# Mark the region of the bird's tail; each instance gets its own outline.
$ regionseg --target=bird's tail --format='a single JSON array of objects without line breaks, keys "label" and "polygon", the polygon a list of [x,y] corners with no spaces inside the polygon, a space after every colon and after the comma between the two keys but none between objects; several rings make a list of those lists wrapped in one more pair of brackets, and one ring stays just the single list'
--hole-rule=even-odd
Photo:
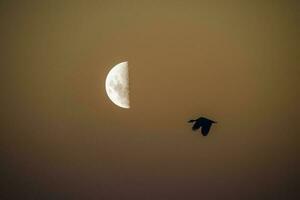
[{"label": "bird's tail", "polygon": [[195,120],[189,120],[188,123],[191,123],[197,121]]}]

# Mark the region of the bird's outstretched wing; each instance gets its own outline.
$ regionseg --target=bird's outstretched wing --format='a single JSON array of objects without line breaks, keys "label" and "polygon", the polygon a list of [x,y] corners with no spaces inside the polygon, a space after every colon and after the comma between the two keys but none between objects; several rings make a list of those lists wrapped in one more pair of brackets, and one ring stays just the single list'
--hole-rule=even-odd
[{"label": "bird's outstretched wing", "polygon": [[192,130],[196,131],[197,130],[201,127],[201,123],[197,121],[197,123],[196,121],[192,128]]},{"label": "bird's outstretched wing", "polygon": [[211,124],[207,124],[203,126],[202,125],[201,133],[204,135],[202,136],[207,136],[211,127]]}]

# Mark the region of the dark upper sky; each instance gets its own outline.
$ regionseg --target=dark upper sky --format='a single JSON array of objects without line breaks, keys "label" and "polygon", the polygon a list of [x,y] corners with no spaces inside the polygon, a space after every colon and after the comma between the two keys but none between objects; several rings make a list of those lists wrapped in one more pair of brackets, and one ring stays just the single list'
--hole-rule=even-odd
[{"label": "dark upper sky", "polygon": [[[0,1],[1,56],[0,63],[1,101],[0,154],[2,187],[0,194],[0,199],[147,199],[151,200],[170,199],[288,199],[296,195],[296,182],[299,178],[299,93],[300,87],[299,74],[299,4],[295,1],[229,1],[129,1],[71,1],[62,0],[58,1]],[[116,107],[107,97],[104,88],[105,78],[112,66],[123,61],[129,61],[131,110]],[[208,138],[192,132],[187,120],[203,115],[219,122],[212,127]]]}]

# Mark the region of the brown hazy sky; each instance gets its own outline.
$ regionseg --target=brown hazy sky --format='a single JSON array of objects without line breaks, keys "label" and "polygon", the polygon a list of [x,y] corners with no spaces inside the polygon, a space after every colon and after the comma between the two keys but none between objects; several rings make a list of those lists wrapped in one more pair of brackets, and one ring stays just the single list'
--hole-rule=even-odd
[{"label": "brown hazy sky", "polygon": [[[141,199],[145,200],[252,199],[294,199],[299,191],[297,184],[299,177],[299,110],[300,73],[299,68],[299,3],[295,1],[192,1],[116,1],[51,0],[45,1],[0,1],[0,43],[1,105],[0,150],[1,178],[0,199],[25,200],[39,199],[106,200]],[[131,110],[123,109],[116,106],[108,99],[104,89],[105,78],[112,66],[123,61],[129,61]],[[208,138],[192,132],[187,120],[204,115],[219,122],[212,128]]]}]

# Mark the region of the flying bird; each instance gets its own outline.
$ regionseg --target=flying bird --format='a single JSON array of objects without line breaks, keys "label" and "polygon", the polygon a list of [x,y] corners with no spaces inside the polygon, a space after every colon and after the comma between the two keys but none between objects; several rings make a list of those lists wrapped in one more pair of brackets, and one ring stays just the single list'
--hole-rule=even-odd
[{"label": "flying bird", "polygon": [[206,118],[205,117],[201,117],[195,120],[189,120],[188,123],[194,123],[193,128],[192,126],[192,130],[196,131],[197,130],[200,128],[201,128],[201,132],[203,136],[207,136],[211,127],[213,123],[218,123],[214,121]]}]

